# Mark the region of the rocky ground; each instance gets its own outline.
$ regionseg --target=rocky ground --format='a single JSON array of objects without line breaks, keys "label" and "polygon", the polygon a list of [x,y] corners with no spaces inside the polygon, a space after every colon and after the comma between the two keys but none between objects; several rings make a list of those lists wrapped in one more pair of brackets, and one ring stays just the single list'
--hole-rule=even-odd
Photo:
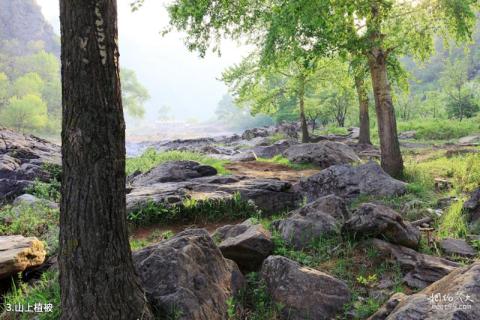
[{"label": "rocky ground", "polygon": [[[142,143],[127,146],[130,155],[138,157],[127,163],[127,204],[134,263],[148,299],[156,311],[175,319],[480,319],[480,265],[477,261],[480,238],[477,221],[480,217],[480,191],[473,192],[478,185],[476,166],[478,148],[473,137],[467,137],[452,145],[433,145],[414,140],[414,132],[403,133],[402,142],[407,167],[404,181],[394,179],[386,174],[378,164],[379,151],[375,147],[357,144],[358,130],[353,127],[348,135],[315,136],[313,144],[298,143],[298,127],[292,123],[277,126],[247,130],[242,135]],[[0,274],[5,302],[28,301],[29,297],[40,292],[49,299],[58,300],[55,262],[58,226],[59,147],[37,138],[0,128]],[[20,271],[24,285],[12,295],[9,285]],[[13,319],[6,311],[0,319]],[[464,165],[468,174],[461,175],[460,169]]]}]

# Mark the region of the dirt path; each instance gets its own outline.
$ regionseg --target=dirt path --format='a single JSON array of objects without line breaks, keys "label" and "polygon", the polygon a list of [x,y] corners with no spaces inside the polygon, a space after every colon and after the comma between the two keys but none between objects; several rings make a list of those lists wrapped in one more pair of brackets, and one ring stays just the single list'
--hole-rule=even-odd
[{"label": "dirt path", "polygon": [[261,178],[280,179],[280,180],[292,182],[298,182],[301,178],[311,176],[321,171],[313,169],[300,170],[296,170],[284,165],[272,163],[255,161],[251,161],[249,162],[237,162],[226,165],[225,168],[231,172],[236,175],[241,175],[250,177]]}]

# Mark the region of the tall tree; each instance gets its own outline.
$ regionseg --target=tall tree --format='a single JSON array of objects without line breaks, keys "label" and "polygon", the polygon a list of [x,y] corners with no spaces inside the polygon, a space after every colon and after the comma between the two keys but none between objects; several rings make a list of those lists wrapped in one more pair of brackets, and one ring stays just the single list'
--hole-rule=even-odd
[{"label": "tall tree", "polygon": [[202,1],[176,0],[169,7],[171,24],[178,29],[188,31],[186,42],[189,48],[198,50],[203,54],[211,43],[227,36],[238,39],[244,34],[248,41],[261,48],[262,60],[275,63],[277,54],[283,55],[287,52],[294,56],[299,48],[306,48],[320,55],[331,54],[334,50],[342,55],[360,52],[368,59],[375,101],[382,156],[382,167],[393,176],[400,176],[403,172],[403,162],[398,140],[395,115],[390,85],[392,80],[387,71],[389,65],[398,65],[398,56],[409,54],[425,59],[433,51],[433,39],[438,34],[454,34],[459,41],[469,38],[475,22],[474,10],[478,5],[478,0],[421,0],[415,1],[393,0],[308,0],[266,1],[249,0],[239,2],[235,1],[210,0]]},{"label": "tall tree", "polygon": [[135,274],[128,238],[126,220],[125,163],[125,133],[119,76],[117,37],[117,9],[116,0],[60,0],[62,55],[62,93],[63,97],[62,150],[63,175],[60,226],[60,243],[59,262],[62,303],[62,319],[152,319],[152,315]]}]

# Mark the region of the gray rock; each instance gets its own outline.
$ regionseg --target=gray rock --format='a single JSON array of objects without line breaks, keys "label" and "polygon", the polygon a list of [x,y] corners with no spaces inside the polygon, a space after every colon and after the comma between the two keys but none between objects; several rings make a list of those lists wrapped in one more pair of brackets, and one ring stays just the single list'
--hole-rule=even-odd
[{"label": "gray rock", "polygon": [[48,164],[60,165],[60,147],[45,140],[29,135],[25,135],[6,129],[0,127],[0,204],[20,194],[24,193],[25,189],[33,184],[33,181],[37,179],[46,182],[52,178],[50,174],[43,165]]},{"label": "gray rock", "polygon": [[480,142],[480,135],[476,134],[477,135],[472,135],[464,137],[463,137],[458,140],[459,144],[476,144]]},{"label": "gray rock", "polygon": [[282,306],[281,314],[283,319],[297,320],[314,319],[318,320],[325,319],[334,319],[342,313],[345,304],[350,300],[351,294],[346,283],[320,271],[302,266],[296,262],[281,256],[270,256],[264,261],[261,272],[262,279],[265,281],[267,290],[274,302]]},{"label": "gray rock", "polygon": [[244,151],[246,152],[241,152],[232,156],[230,159],[231,161],[238,162],[242,162],[255,161],[257,158],[254,152],[250,151]]},{"label": "gray rock", "polygon": [[217,174],[217,170],[211,166],[201,165],[197,162],[191,161],[170,161],[161,164],[145,173],[136,175],[133,179],[128,179],[133,186],[144,186],[164,182],[172,182],[183,181],[206,176],[212,176]]},{"label": "gray rock", "polygon": [[258,224],[252,224],[251,219],[236,225],[228,225],[218,228],[212,236],[215,240],[221,241],[218,246],[222,252],[223,256],[236,262],[240,269],[245,273],[258,270],[263,262],[273,251],[273,243],[271,239],[271,235],[269,231],[264,229],[262,225]]},{"label": "gray rock", "polygon": [[227,318],[227,311],[228,307],[227,300],[237,294],[244,284],[243,276],[234,262],[224,258],[207,231],[203,229],[194,229],[181,232],[172,238],[133,253],[133,260],[138,276],[156,316],[178,316],[174,319],[185,320],[222,320]]},{"label": "gray rock", "polygon": [[392,320],[464,320],[473,320],[480,319],[480,287],[480,261],[469,266],[456,269],[446,276],[417,293],[403,299],[385,319]]},{"label": "gray rock", "polygon": [[272,223],[272,227],[277,230],[286,243],[292,246],[298,250],[302,249],[309,245],[314,239],[321,237],[339,233],[343,224],[349,217],[349,213],[343,200],[339,197],[332,195],[328,195],[308,204],[301,208],[291,212],[288,218],[276,221]]},{"label": "gray rock", "polygon": [[416,138],[417,132],[415,130],[411,130],[409,131],[405,131],[400,133],[398,137],[400,139],[414,139]]},{"label": "gray rock", "polygon": [[388,196],[403,195],[406,191],[406,183],[392,178],[375,162],[372,161],[365,164],[357,166],[345,165],[332,166],[313,176],[301,180],[298,186],[298,190],[306,196],[308,201],[313,201],[320,197],[332,194],[351,200],[361,195]]},{"label": "gray rock", "polygon": [[416,252],[415,250],[401,246],[392,244],[382,240],[377,239],[373,239],[367,242],[367,244],[377,249],[385,259],[392,259],[397,263],[399,263],[402,270],[405,275],[403,281],[409,286],[413,288],[421,289],[442,278],[460,266],[458,263],[445,259]]},{"label": "gray rock", "polygon": [[269,133],[268,129],[264,128],[252,128],[254,129],[249,129],[245,130],[241,136],[243,140],[251,140],[254,138],[262,137],[266,137],[270,134]]},{"label": "gray rock", "polygon": [[420,233],[418,229],[402,219],[401,215],[386,206],[367,203],[361,205],[354,213],[350,219],[346,221],[342,228],[343,232],[348,233],[356,237],[384,237],[390,242],[415,249],[418,248],[420,241]]},{"label": "gray rock", "polygon": [[465,241],[460,239],[448,238],[441,240],[439,244],[443,251],[448,255],[454,256],[471,257],[475,257],[477,254],[476,250]]},{"label": "gray rock", "polygon": [[300,199],[299,195],[294,191],[290,183],[274,179],[254,179],[238,176],[213,176],[199,178],[178,182],[158,183],[146,186],[134,186],[127,196],[127,211],[130,212],[140,209],[146,206],[150,203],[181,206],[183,201],[188,198],[192,198],[201,201],[207,201],[210,199],[218,199],[227,201],[232,200],[235,193],[239,193],[242,199],[246,201],[250,201],[265,213],[269,214],[281,212],[290,209],[296,208]]},{"label": "gray rock", "polygon": [[358,139],[360,135],[360,128],[356,127],[352,127],[348,129],[348,138],[353,139]]},{"label": "gray rock", "polygon": [[316,143],[310,143],[294,145],[289,148],[284,152],[284,156],[294,163],[309,163],[314,164],[322,168],[327,168],[334,165],[353,163],[360,160],[352,148],[345,144],[337,142],[327,141],[323,141]]},{"label": "gray rock", "polygon": [[291,146],[293,144],[289,141],[285,140],[281,140],[279,141],[278,141],[272,145],[266,146],[258,146],[253,149],[253,153],[259,158],[267,158],[269,159],[281,154]]},{"label": "gray rock", "polygon": [[40,199],[32,195],[28,194],[23,194],[23,195],[16,197],[14,201],[13,202],[13,206],[26,206],[35,207],[42,206],[54,209],[56,209],[60,206],[54,202],[48,200],[42,199]]}]

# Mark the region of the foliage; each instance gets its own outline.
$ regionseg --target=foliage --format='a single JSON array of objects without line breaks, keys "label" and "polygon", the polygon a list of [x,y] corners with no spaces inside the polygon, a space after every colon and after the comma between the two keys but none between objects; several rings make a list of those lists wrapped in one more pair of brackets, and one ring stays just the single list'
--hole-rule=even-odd
[{"label": "foliage", "polygon": [[142,118],[145,113],[144,105],[146,101],[150,99],[149,93],[145,87],[139,82],[135,73],[133,70],[123,68],[120,70],[120,74],[122,89],[122,99],[124,108],[130,116],[137,118]]},{"label": "foliage", "polygon": [[0,111],[0,118],[3,124],[14,128],[19,131],[25,132],[25,130],[37,130],[45,127],[48,121],[47,110],[47,105],[43,102],[41,98],[35,95],[30,94],[20,98],[15,96],[10,99],[7,107]]},{"label": "foliage", "polygon": [[126,162],[126,172],[128,176],[136,171],[145,172],[165,162],[172,161],[186,160],[195,161],[205,165],[209,165],[215,168],[220,175],[224,175],[229,173],[224,166],[229,162],[212,158],[211,158],[196,152],[180,151],[157,152],[157,151],[149,147],[141,156],[134,158],[128,158]]},{"label": "foliage", "polygon": [[127,220],[135,225],[147,225],[157,223],[192,223],[212,221],[216,221],[224,219],[242,219],[252,217],[257,217],[261,214],[254,204],[243,199],[240,194],[236,193],[230,197],[221,199],[217,198],[199,200],[191,198],[187,198],[180,204],[166,204],[149,202],[144,207],[130,212],[127,216]]},{"label": "foliage", "polygon": [[[23,305],[26,309],[29,304],[33,308],[35,304],[39,303],[43,306],[47,304],[52,304],[52,312],[47,312],[37,313],[35,319],[42,320],[55,320],[60,318],[61,308],[60,286],[58,278],[58,273],[55,271],[47,271],[40,276],[42,277],[31,286],[20,281],[20,285],[13,284],[13,290],[5,295],[3,305],[5,309],[8,303],[14,308],[15,305]],[[26,320],[31,319],[31,314],[27,313],[15,313],[15,319],[22,320]]]}]

